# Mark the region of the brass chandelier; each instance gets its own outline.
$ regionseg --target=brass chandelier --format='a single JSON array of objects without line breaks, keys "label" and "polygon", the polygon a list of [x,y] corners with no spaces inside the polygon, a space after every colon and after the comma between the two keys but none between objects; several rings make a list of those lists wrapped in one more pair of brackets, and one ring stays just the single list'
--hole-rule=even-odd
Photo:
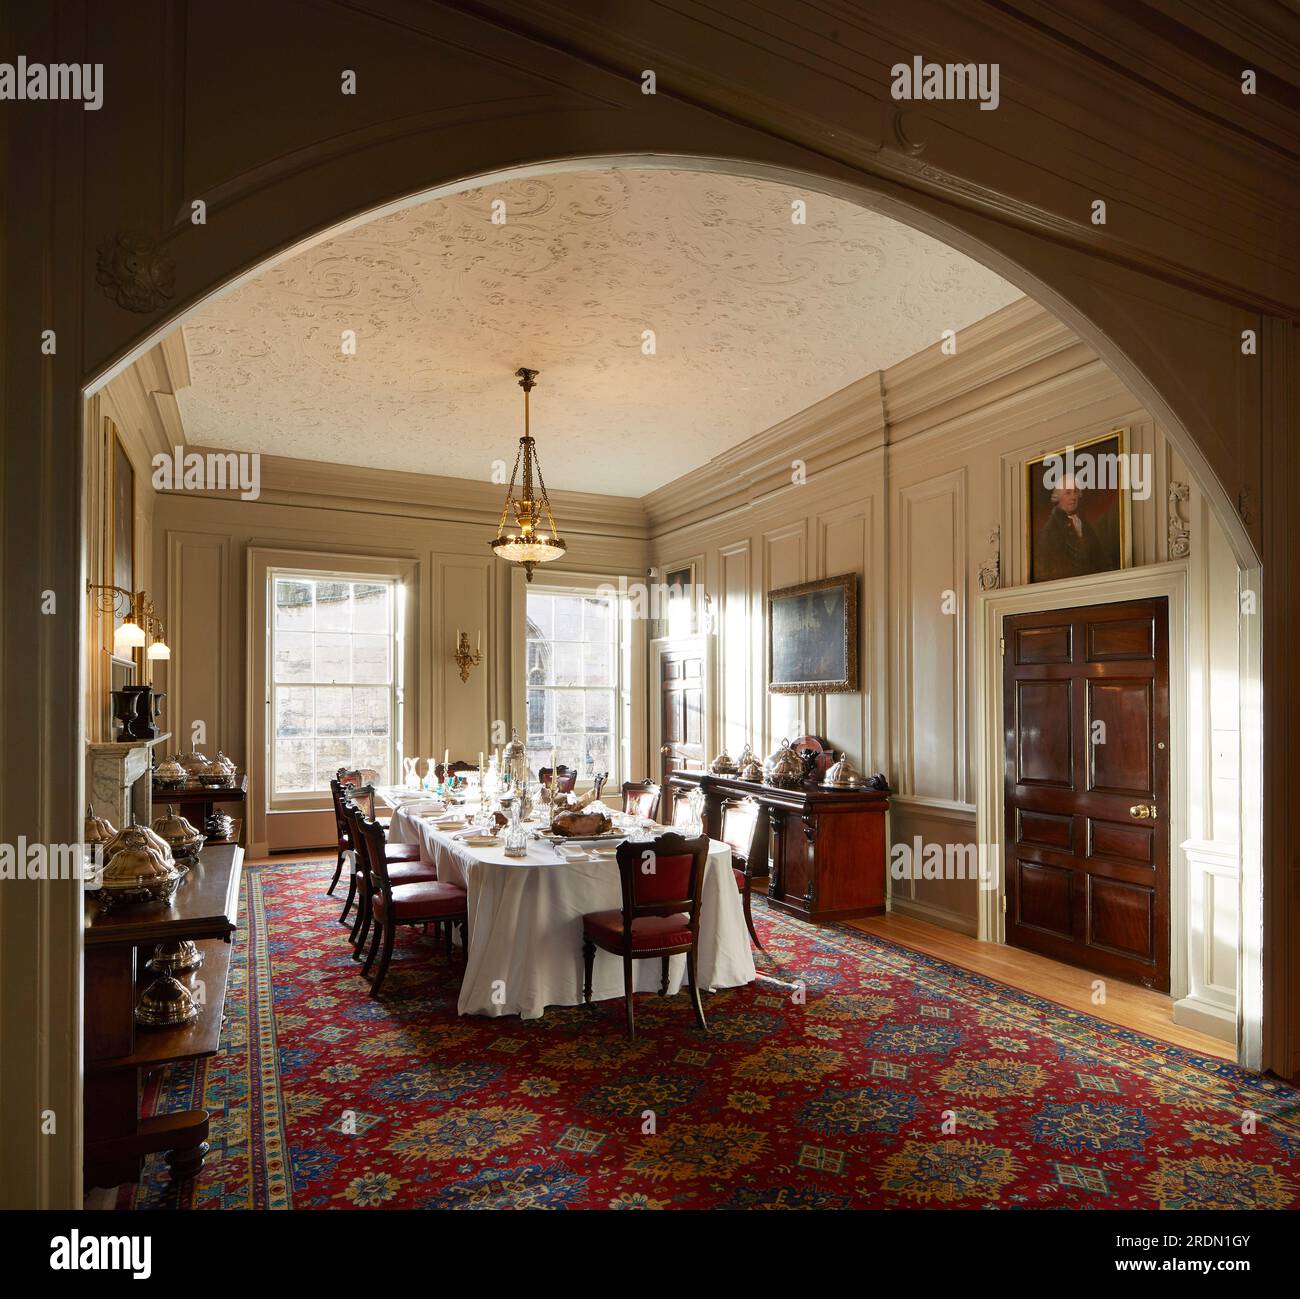
[{"label": "brass chandelier", "polygon": [[[565,553],[566,544],[558,535],[529,424],[529,397],[539,371],[520,367],[515,374],[524,393],[524,434],[520,439],[520,445],[500,519],[497,536],[489,543],[499,558],[521,565],[530,583],[535,565],[557,559]],[[512,512],[514,517],[513,525],[507,522]],[[520,488],[516,494],[516,480]]]}]

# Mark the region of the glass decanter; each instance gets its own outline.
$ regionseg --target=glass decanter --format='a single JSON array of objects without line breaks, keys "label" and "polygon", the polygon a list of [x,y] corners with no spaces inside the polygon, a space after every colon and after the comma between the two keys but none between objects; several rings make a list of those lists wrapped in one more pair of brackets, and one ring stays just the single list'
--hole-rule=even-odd
[{"label": "glass decanter", "polygon": [[526,857],[530,836],[522,821],[522,799],[516,798],[511,803],[504,844],[504,852],[507,857]]}]

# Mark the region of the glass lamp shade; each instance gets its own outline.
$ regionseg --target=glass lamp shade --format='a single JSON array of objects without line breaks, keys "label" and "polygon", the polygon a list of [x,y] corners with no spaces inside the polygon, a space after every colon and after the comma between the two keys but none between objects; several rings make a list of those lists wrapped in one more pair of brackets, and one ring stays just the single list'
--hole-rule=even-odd
[{"label": "glass lamp shade", "polygon": [[149,645],[145,656],[150,660],[170,660],[171,656],[170,649],[164,641],[158,640]]},{"label": "glass lamp shade", "polygon": [[143,647],[146,643],[146,638],[144,630],[132,620],[128,619],[118,626],[114,634],[114,641],[115,647],[124,648],[134,648]]},{"label": "glass lamp shade", "polygon": [[507,533],[496,538],[490,543],[498,557],[508,561],[518,563],[543,563],[560,558],[566,551],[566,545],[560,538],[552,538],[543,534],[524,536]]}]

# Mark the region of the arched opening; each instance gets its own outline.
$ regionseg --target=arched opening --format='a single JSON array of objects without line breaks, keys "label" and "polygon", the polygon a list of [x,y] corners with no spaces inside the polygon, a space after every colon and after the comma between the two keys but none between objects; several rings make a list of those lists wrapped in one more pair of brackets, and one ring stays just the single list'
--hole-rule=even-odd
[{"label": "arched opening", "polygon": [[[1065,294],[1016,264],[975,235],[875,191],[754,163],[663,155],[633,156],[615,159],[585,157],[545,163],[464,179],[411,194],[341,225],[333,225],[275,255],[178,312],[86,387],[90,398],[202,306],[269,268],[348,229],[408,207],[478,188],[485,184],[617,164],[636,168],[714,172],[804,187],[807,191],[847,199],[925,232],[996,271],[1073,329],[1108,364],[1167,435],[1204,492],[1248,585],[1258,590],[1258,572],[1250,573],[1257,560],[1236,512],[1227,507],[1226,496],[1197,445],[1175,413],[1175,403],[1166,401],[1118,346]],[[1248,888],[1259,889],[1257,861],[1253,873],[1248,863],[1243,875]],[[1257,784],[1242,794],[1257,806],[1262,792]],[[1243,1061],[1251,1063],[1249,1036],[1240,1043]],[[1258,980],[1258,967],[1248,970],[1242,988]],[[1242,944],[1248,961],[1259,956],[1249,942]],[[992,937],[989,918],[981,915],[981,931]]]}]

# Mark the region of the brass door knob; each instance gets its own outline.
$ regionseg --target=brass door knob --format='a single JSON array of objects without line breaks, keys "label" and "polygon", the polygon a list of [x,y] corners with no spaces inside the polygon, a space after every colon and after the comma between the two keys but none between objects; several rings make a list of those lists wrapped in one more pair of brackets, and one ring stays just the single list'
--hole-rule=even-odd
[{"label": "brass door knob", "polygon": [[662,756],[670,756],[673,752],[674,745],[663,745],[660,751]]},{"label": "brass door knob", "polygon": [[1131,816],[1138,819],[1157,819],[1157,809],[1155,805],[1136,804],[1130,807],[1129,811]]}]

